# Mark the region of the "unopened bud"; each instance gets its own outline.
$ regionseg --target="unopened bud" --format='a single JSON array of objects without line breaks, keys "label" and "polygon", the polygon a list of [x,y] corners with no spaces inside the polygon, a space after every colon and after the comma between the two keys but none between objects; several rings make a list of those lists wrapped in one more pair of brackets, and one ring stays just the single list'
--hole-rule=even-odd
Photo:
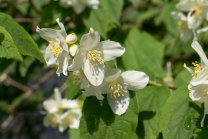
[{"label": "unopened bud", "polygon": [[72,33],[73,34],[67,35],[66,40],[67,43],[72,44],[76,43],[77,39],[77,38],[76,34]]},{"label": "unopened bud", "polygon": [[75,56],[78,52],[79,50],[78,45],[75,44],[73,45],[69,48],[69,53],[70,51],[71,56]]}]

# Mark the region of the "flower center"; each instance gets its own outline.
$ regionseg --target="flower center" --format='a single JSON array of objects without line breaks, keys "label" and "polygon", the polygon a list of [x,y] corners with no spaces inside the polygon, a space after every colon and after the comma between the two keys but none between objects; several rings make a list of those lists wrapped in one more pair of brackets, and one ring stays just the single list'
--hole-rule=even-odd
[{"label": "flower center", "polygon": [[179,27],[177,28],[182,29],[186,29],[187,28],[187,24],[185,22],[179,21],[178,22]]},{"label": "flower center", "polygon": [[80,87],[82,83],[81,79],[80,79],[83,73],[81,72],[83,71],[77,70],[73,72],[70,72],[70,78],[71,76],[70,83],[72,80],[74,84]]},{"label": "flower center", "polygon": [[67,117],[67,121],[71,124],[73,121],[73,117],[69,116]]},{"label": "flower center", "polygon": [[116,94],[119,98],[121,95],[124,96],[124,93],[127,93],[127,90],[126,89],[122,89],[124,88],[116,81],[113,82],[111,82],[111,83],[107,89],[107,93],[106,91],[107,94],[111,94],[111,97],[109,98],[113,99],[113,97],[116,98]]},{"label": "flower center", "polygon": [[51,117],[51,122],[55,124],[57,124],[58,123],[55,117],[53,117],[55,116]]},{"label": "flower center", "polygon": [[196,60],[194,64],[194,62],[191,63],[194,65],[194,73],[196,74],[192,74],[193,77],[191,78],[196,79],[197,75],[201,72],[202,68],[201,69],[200,62],[199,64]]},{"label": "flower center", "polygon": [[59,57],[60,52],[61,53],[60,49],[60,45],[56,44],[54,46],[53,41],[49,41],[49,46],[52,46],[52,48],[50,48],[50,51],[55,54],[55,57]]},{"label": "flower center", "polygon": [[200,9],[201,8],[195,7],[191,9],[191,16],[195,15],[199,18],[202,18],[201,14],[204,12]]},{"label": "flower center", "polygon": [[91,62],[87,64],[92,66],[91,67],[95,66],[97,63],[100,64],[102,64],[103,60],[101,56],[102,52],[101,54],[101,51],[93,50],[95,51],[89,51],[88,60]]}]

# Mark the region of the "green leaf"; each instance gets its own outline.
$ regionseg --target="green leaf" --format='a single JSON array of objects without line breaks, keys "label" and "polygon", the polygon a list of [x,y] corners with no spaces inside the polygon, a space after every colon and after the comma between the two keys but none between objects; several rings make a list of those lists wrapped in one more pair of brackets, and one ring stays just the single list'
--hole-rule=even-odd
[{"label": "green leaf", "polygon": [[79,86],[74,85],[72,81],[69,79],[68,79],[66,83],[67,85],[65,96],[65,98],[70,99],[74,99],[78,97],[80,94],[81,96],[81,92]]},{"label": "green leaf", "polygon": [[156,20],[155,18],[155,23],[158,24],[162,23],[161,22],[165,23],[166,27],[168,30],[169,31],[172,33],[176,33],[176,31],[178,28],[177,20],[173,19],[170,14],[173,11],[179,11],[176,9],[176,5],[177,1],[174,1],[166,4],[164,4],[164,7],[162,11],[161,11],[159,16],[157,16]]},{"label": "green leaf", "polygon": [[152,36],[145,32],[141,32],[137,30],[132,29],[129,33],[127,38],[125,41],[125,52],[123,56],[122,57],[123,63],[126,69],[129,70],[133,70],[138,69],[144,66],[148,67],[154,74],[155,72],[155,76],[162,76],[164,71],[162,67],[164,51],[164,45],[159,42],[152,37]]},{"label": "green leaf", "polygon": [[0,26],[0,57],[3,57],[9,59],[18,59],[22,61],[22,58],[20,54],[19,53],[17,48],[13,42],[13,41],[9,33],[6,31],[4,27]]},{"label": "green leaf", "polygon": [[191,74],[184,68],[180,73],[178,73],[174,81],[174,85],[175,87],[179,87],[186,84],[187,86],[189,84],[192,78]]},{"label": "green leaf", "polygon": [[87,97],[84,103],[83,108],[83,114],[80,121],[80,127],[79,127],[81,135],[81,138],[86,139],[105,139],[103,138],[110,139],[130,139],[134,136],[137,124],[138,118],[138,104],[136,95],[133,91],[130,94],[130,103],[126,113],[120,116],[114,114],[111,109],[108,103],[106,95],[104,95],[105,99],[101,101],[94,97]]},{"label": "green leaf", "polygon": [[113,0],[100,0],[104,3],[102,4],[105,5],[106,11],[108,11],[113,21],[118,25],[120,24],[119,20],[120,18],[124,2],[122,1],[124,0],[115,0],[117,1]]},{"label": "green leaf", "polygon": [[161,132],[163,125],[161,119],[162,121],[162,109],[164,106],[170,95],[170,92],[167,86],[159,87],[153,86],[149,86],[145,88],[136,92],[137,93],[138,105],[140,113],[139,114],[139,119],[138,123],[137,132],[139,138],[152,139],[156,139],[158,136],[159,132]]},{"label": "green leaf", "polygon": [[24,55],[28,55],[32,56],[36,58],[42,62],[44,62],[45,61],[42,54],[41,53],[37,45],[32,39],[30,35],[24,29],[24,28],[14,21],[10,16],[3,13],[0,13],[0,25],[4,27],[6,31],[10,34],[14,43],[17,47],[20,53]]},{"label": "green leaf", "polygon": [[27,59],[26,57],[22,63],[20,63],[19,67],[19,71],[22,77],[25,77],[27,73],[28,69],[32,64],[35,60],[33,57],[27,57]]},{"label": "green leaf", "polygon": [[187,86],[183,86],[174,91],[173,91],[166,104],[163,110],[163,116],[162,121],[164,121],[163,136],[164,139],[190,139],[193,135],[193,131],[195,127],[195,123],[190,121],[190,124],[188,129],[185,128],[186,124],[187,119],[193,113],[194,109],[196,106],[194,102],[191,102],[191,100],[188,94],[189,92],[188,88]]},{"label": "green leaf", "polygon": [[139,5],[140,0],[127,0],[130,2],[136,7],[140,6]]},{"label": "green leaf", "polygon": [[78,129],[69,129],[69,133],[70,137],[69,139],[80,139],[80,130]]},{"label": "green leaf", "polygon": [[99,32],[99,33],[103,38],[107,39],[108,22],[109,18],[108,17],[108,11],[106,11],[104,7],[100,7],[99,9],[91,10],[90,13],[86,12],[83,15],[83,21],[85,25],[88,29],[92,27],[95,31]]},{"label": "green leaf", "polygon": [[15,69],[14,65],[15,66],[16,65],[16,61],[11,59],[6,59],[0,58],[0,65],[4,65],[0,68],[0,76],[4,73],[6,73],[12,69]]}]

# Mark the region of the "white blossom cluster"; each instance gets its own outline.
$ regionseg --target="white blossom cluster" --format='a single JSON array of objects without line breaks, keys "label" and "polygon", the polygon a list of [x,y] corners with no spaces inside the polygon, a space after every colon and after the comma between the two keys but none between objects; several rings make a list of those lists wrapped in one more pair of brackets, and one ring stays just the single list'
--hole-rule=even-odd
[{"label": "white blossom cluster", "polygon": [[189,41],[194,35],[194,40],[197,41],[201,40],[204,37],[208,37],[208,27],[205,27],[198,29],[204,20],[208,21],[208,4],[207,0],[180,0],[180,1],[176,6],[176,7],[184,12],[188,12],[187,16],[183,14],[185,13],[179,12],[171,12],[171,16],[175,19],[178,20],[178,23],[180,31],[180,37],[181,41],[185,42]]},{"label": "white blossom cluster", "polygon": [[126,112],[129,105],[130,97],[129,90],[137,91],[143,88],[147,85],[149,81],[149,77],[143,72],[137,71],[127,71],[122,73],[120,69],[114,69],[105,65],[105,61],[110,61],[116,58],[121,56],[125,52],[125,48],[118,43],[113,41],[100,41],[100,35],[91,28],[89,32],[81,37],[80,42],[77,42],[77,38],[75,34],[71,34],[67,35],[63,24],[59,22],[57,18],[57,22],[62,30],[56,30],[45,28],[41,29],[37,27],[37,31],[41,36],[43,38],[49,42],[49,45],[46,49],[45,60],[48,65],[53,64],[57,64],[58,68],[56,73],[58,74],[62,73],[67,76],[69,71],[70,77],[74,84],[78,86],[85,91],[81,91],[85,97],[90,96],[96,96],[100,100],[104,99],[103,94],[107,94],[107,99],[112,110],[116,114],[120,115]]},{"label": "white blossom cluster", "polygon": [[43,123],[46,127],[50,126],[54,128],[58,126],[60,132],[62,132],[68,128],[68,127],[78,129],[80,121],[79,120],[82,114],[81,113],[81,106],[77,100],[72,100],[62,99],[61,97],[61,93],[60,93],[58,88],[55,88],[54,91],[54,98],[56,99],[50,99],[46,100],[43,102],[43,106],[46,111],[42,111],[41,113],[46,115],[44,118]]},{"label": "white blossom cluster", "polygon": [[60,0],[60,2],[59,2],[61,6],[66,7],[64,8],[72,7],[76,14],[79,14],[84,11],[86,7],[88,7],[92,9],[97,9],[99,5],[99,0]]}]

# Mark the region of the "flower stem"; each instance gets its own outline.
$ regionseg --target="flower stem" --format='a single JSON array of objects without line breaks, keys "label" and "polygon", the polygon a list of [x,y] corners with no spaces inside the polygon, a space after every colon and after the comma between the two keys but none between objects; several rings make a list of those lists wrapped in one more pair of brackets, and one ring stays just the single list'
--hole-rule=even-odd
[{"label": "flower stem", "polygon": [[[160,87],[160,86],[164,86],[161,84],[159,84],[155,82],[149,80],[149,84]],[[178,88],[167,86],[169,89],[176,90]]]}]

